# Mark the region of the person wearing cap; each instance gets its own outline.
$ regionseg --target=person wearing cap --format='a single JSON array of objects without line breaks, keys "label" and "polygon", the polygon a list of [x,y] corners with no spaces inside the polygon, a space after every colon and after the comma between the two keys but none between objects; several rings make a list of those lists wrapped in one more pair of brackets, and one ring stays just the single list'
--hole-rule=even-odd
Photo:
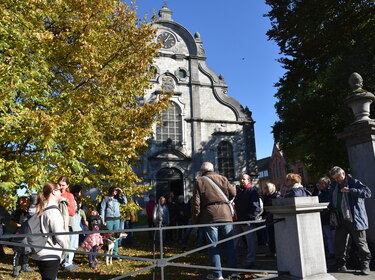
[{"label": "person wearing cap", "polygon": [[[10,218],[10,225],[16,227],[16,233],[20,229],[22,225],[30,216],[28,212],[29,204],[30,201],[28,196],[20,196],[17,201],[17,208],[12,214]],[[14,253],[13,260],[13,268],[12,277],[18,277],[20,272],[34,272],[29,265],[29,254],[25,254],[23,250],[25,248],[21,247],[13,246]],[[21,263],[21,269],[17,266]]]}]

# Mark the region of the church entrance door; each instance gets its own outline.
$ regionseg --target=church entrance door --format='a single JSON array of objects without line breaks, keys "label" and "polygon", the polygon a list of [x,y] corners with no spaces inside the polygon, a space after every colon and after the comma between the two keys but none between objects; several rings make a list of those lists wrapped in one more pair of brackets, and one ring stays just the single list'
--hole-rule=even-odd
[{"label": "church entrance door", "polygon": [[156,177],[157,181],[156,186],[156,190],[157,198],[168,195],[171,192],[173,192],[174,196],[177,197],[184,194],[183,183],[183,178],[182,174],[178,169],[174,168],[162,168],[157,172]]}]

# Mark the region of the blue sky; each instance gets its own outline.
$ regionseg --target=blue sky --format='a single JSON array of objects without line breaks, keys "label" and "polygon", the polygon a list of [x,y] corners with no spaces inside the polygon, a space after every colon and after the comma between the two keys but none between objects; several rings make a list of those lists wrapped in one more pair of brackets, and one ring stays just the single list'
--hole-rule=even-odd
[{"label": "blue sky", "polygon": [[[228,94],[238,100],[243,106],[247,106],[253,113],[253,118],[256,122],[255,127],[256,146],[258,159],[271,155],[273,144],[273,136],[270,128],[277,119],[274,106],[276,100],[274,96],[276,89],[274,85],[283,74],[284,70],[276,60],[280,56],[278,46],[272,41],[267,41],[266,31],[270,29],[270,23],[268,18],[263,16],[270,8],[261,0],[233,0],[229,1],[219,0],[167,0],[167,5],[173,11],[172,19],[182,25],[192,33],[199,32],[203,41],[203,46],[206,51],[207,65],[218,74],[222,74],[228,86]],[[142,16],[146,13],[152,14],[153,9],[157,12],[161,9],[164,1],[160,0],[137,0],[138,15]]]}]

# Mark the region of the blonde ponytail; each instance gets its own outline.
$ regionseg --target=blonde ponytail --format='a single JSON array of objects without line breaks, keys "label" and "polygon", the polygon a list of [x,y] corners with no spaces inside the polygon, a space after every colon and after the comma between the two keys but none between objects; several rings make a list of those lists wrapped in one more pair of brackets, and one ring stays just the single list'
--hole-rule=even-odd
[{"label": "blonde ponytail", "polygon": [[38,197],[36,207],[36,211],[38,214],[38,216],[42,216],[43,214],[43,210],[47,200],[54,190],[58,189],[58,185],[55,183],[49,182],[44,185],[43,190],[42,192],[38,194]]}]

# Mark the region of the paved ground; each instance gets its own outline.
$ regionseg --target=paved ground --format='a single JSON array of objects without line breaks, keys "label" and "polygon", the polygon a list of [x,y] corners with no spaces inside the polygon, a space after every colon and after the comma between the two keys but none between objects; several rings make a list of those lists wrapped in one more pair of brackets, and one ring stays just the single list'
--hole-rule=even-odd
[{"label": "paved ground", "polygon": [[[333,272],[334,266],[334,260],[329,260],[327,261],[328,273],[330,274],[339,280],[375,280],[375,271],[371,271],[370,275],[366,276],[362,275],[360,275],[360,270],[353,270],[349,269],[347,273],[341,273]],[[255,269],[264,270],[273,270],[277,271],[277,267],[276,258],[266,257],[265,253],[265,248],[260,247],[258,250],[256,265]],[[277,278],[272,278],[275,279],[279,279]]]},{"label": "paved ground", "polygon": [[369,279],[374,280],[375,278],[375,271],[371,271],[370,275],[366,276],[360,275],[359,274],[360,271],[350,270],[346,273],[338,273],[334,272],[329,274],[333,275],[336,279],[341,280],[365,280]]}]

